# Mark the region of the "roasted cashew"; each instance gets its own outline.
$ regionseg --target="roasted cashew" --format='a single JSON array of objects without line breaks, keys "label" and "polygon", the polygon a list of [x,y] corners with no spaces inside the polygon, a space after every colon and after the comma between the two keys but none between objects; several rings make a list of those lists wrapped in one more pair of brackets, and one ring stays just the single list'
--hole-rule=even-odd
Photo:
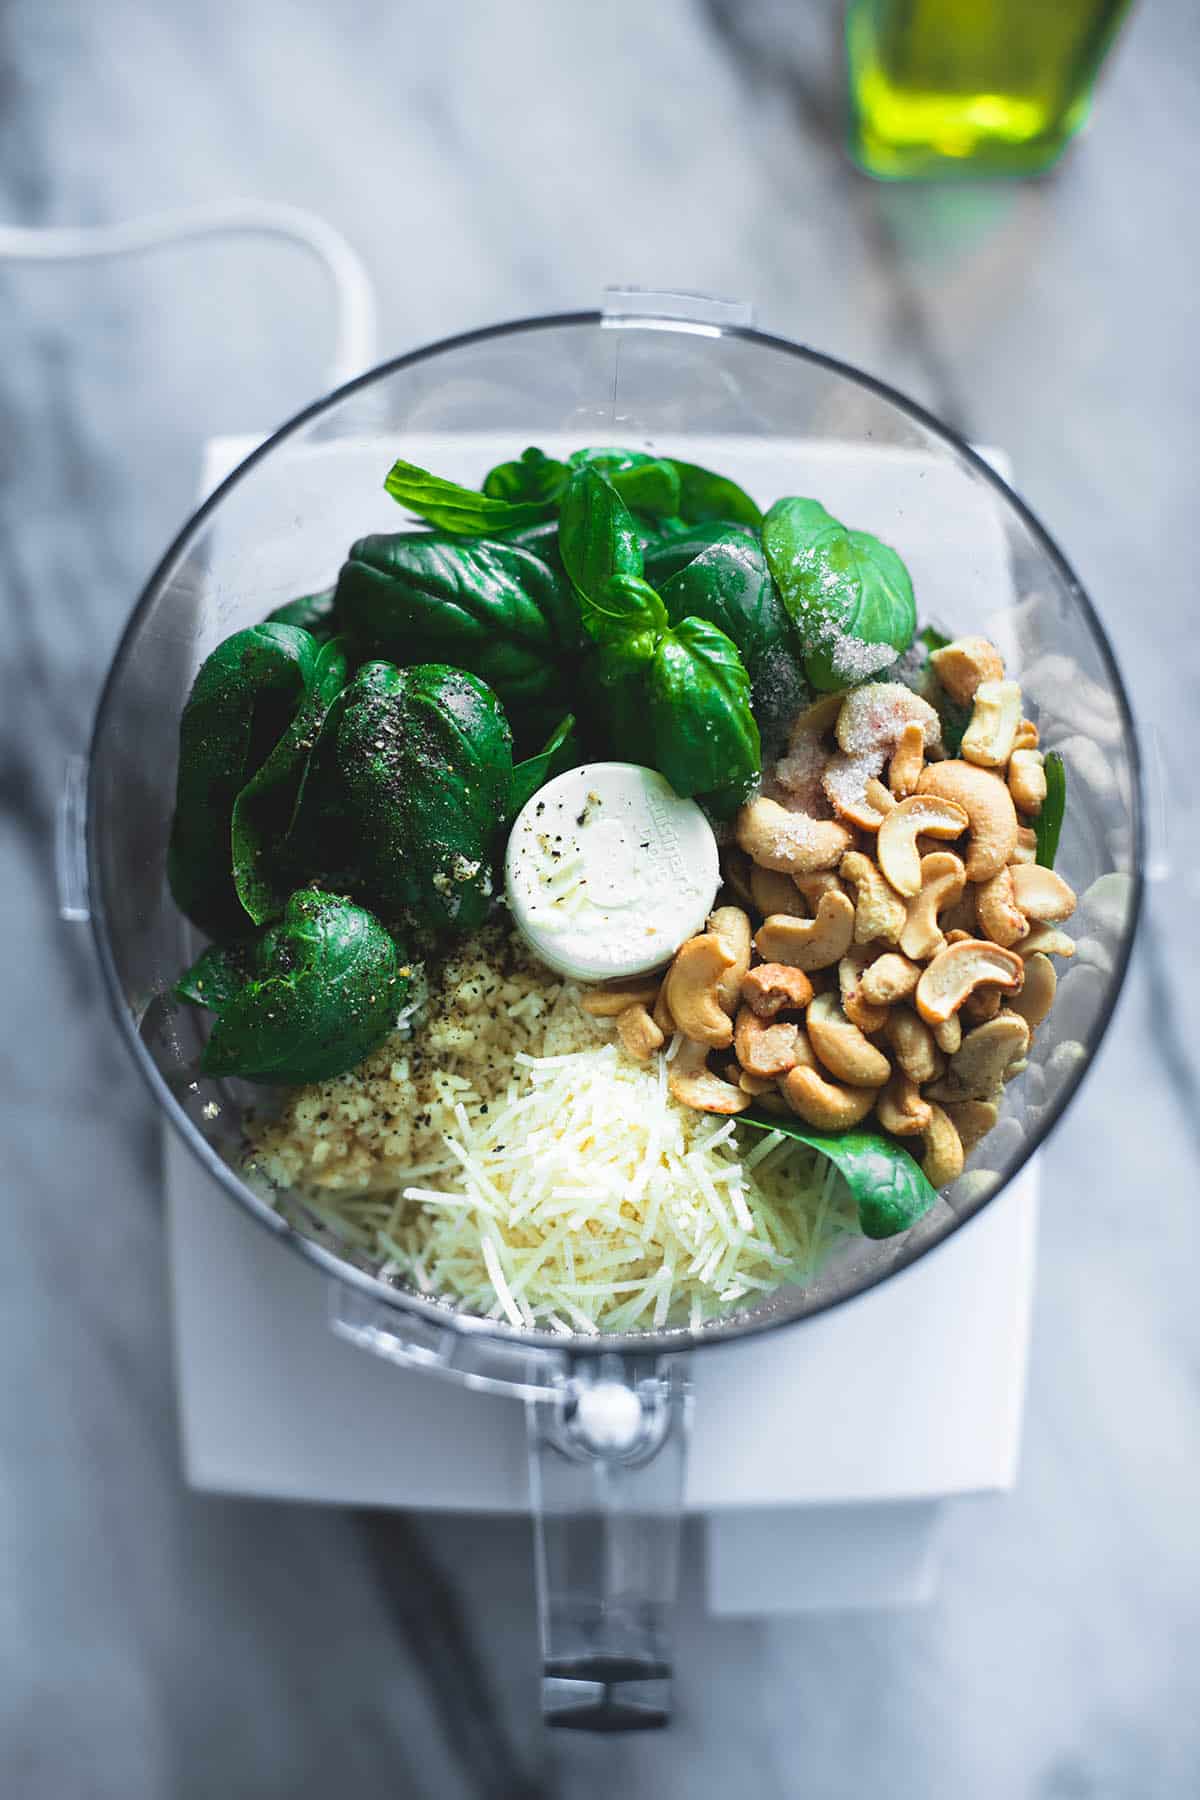
[{"label": "roasted cashew", "polygon": [[[809,874],[792,875],[793,884],[805,900],[811,915],[815,916],[822,898],[826,892],[844,893],[844,887],[838,875],[832,871],[822,871]],[[787,907],[776,910],[787,911]]]},{"label": "roasted cashew", "polygon": [[676,1025],[667,1002],[665,978],[655,999],[651,1014],[653,1021],[666,1039],[670,1039],[676,1033]]},{"label": "roasted cashew", "polygon": [[747,1109],[752,1103],[751,1095],[721,1078],[707,1067],[707,1050],[703,1043],[689,1039],[684,1041],[668,1066],[668,1087],[672,1097],[695,1110],[723,1114],[737,1114]]},{"label": "roasted cashew", "polygon": [[618,1015],[616,1022],[617,1035],[628,1053],[640,1061],[648,1061],[652,1054],[661,1048],[665,1040],[664,1034],[643,1004],[634,1004]]},{"label": "roasted cashew", "polygon": [[864,972],[861,983],[861,991],[868,1002],[885,1007],[908,997],[915,989],[922,971],[918,965],[901,954],[890,952],[877,958]]},{"label": "roasted cashew", "polygon": [[964,760],[949,760],[927,766],[918,783],[918,794],[930,794],[954,802],[964,810],[970,823],[970,839],[965,862],[966,878],[979,883],[988,879],[1007,863],[1017,843],[1018,823],[1015,806],[1004,780],[998,775]]},{"label": "roasted cashew", "polygon": [[978,1143],[992,1130],[998,1119],[998,1105],[990,1100],[968,1099],[957,1101],[945,1101],[944,1108],[959,1136],[964,1156],[968,1156]]},{"label": "roasted cashew", "polygon": [[1068,959],[1075,955],[1075,942],[1070,936],[1050,924],[1037,923],[1033,925],[1027,938],[1021,941],[1020,954],[1027,959],[1040,955],[1058,955]]},{"label": "roasted cashew", "polygon": [[919,892],[907,901],[905,920],[898,939],[900,950],[913,961],[928,960],[946,946],[939,920],[939,913],[959,901],[965,886],[965,873],[962,861],[951,851],[934,851],[922,857],[920,865],[921,884]]},{"label": "roasted cashew", "polygon": [[666,1001],[676,1025],[686,1037],[710,1048],[726,1048],[732,1043],[733,1031],[732,1020],[722,1004],[721,991],[722,977],[734,964],[734,956],[725,942],[714,933],[704,933],[687,940],[678,950],[665,979]]},{"label": "roasted cashew", "polygon": [[992,941],[1005,947],[1011,947],[1029,932],[1029,922],[1015,900],[1012,866],[1007,865],[974,890],[977,919],[984,935]]},{"label": "roasted cashew", "polygon": [[1009,865],[1032,863],[1036,861],[1037,843],[1036,831],[1029,827],[1019,824],[1017,843],[1009,858]]},{"label": "roasted cashew", "polygon": [[844,1014],[836,997],[828,994],[815,996],[806,1013],[806,1028],[809,1041],[819,1060],[835,1077],[854,1086],[878,1088],[887,1080],[892,1068],[889,1061]]},{"label": "roasted cashew", "polygon": [[903,684],[891,682],[875,682],[854,688],[845,697],[837,717],[836,736],[840,750],[851,757],[880,753],[881,759],[894,752],[908,723],[917,723],[922,729],[923,748],[940,747],[941,727],[936,710],[925,700]]},{"label": "roasted cashew", "polygon": [[1015,681],[999,679],[981,681],[975,692],[971,719],[961,741],[961,757],[979,766],[1002,769],[1007,765],[1022,715],[1022,696],[1020,687]]},{"label": "roasted cashew", "polygon": [[939,1190],[958,1178],[962,1171],[964,1163],[963,1147],[952,1121],[939,1105],[930,1105],[931,1119],[923,1134],[925,1152],[921,1165],[922,1171],[932,1187]]},{"label": "roasted cashew", "polygon": [[[876,831],[891,803],[891,796],[878,780],[884,765],[884,753],[880,750],[852,756],[840,751],[830,756],[822,776],[823,791],[839,817],[866,831]],[[881,806],[880,801],[885,794],[888,800]]]},{"label": "roasted cashew", "polygon": [[1034,748],[1012,750],[1007,769],[1007,784],[1018,811],[1028,816],[1039,816],[1047,792],[1043,754]]},{"label": "roasted cashew", "polygon": [[784,1074],[797,1064],[799,1028],[795,1022],[779,1020],[772,1023],[756,1014],[749,1005],[743,1005],[738,1012],[735,1024],[734,1046],[738,1061],[744,1071],[752,1075],[767,1078]]},{"label": "roasted cashew", "polygon": [[1029,1027],[1024,1019],[1007,1010],[965,1034],[960,1048],[950,1060],[949,1076],[963,1098],[992,1100],[1001,1089],[1006,1071],[1012,1063],[1024,1056],[1029,1044]]},{"label": "roasted cashew", "polygon": [[762,917],[780,913],[803,918],[811,916],[791,877],[783,872],[751,865],[750,888],[754,906]]},{"label": "roasted cashew", "polygon": [[754,866],[746,854],[733,845],[726,845],[721,852],[721,869],[725,884],[744,906],[754,905],[751,887],[751,873]]},{"label": "roasted cashew", "polygon": [[881,1128],[896,1136],[912,1136],[924,1131],[932,1121],[930,1104],[921,1097],[918,1086],[902,1069],[895,1069],[876,1101],[876,1115]]},{"label": "roasted cashew", "polygon": [[999,990],[993,987],[985,987],[977,990],[966,999],[958,1015],[967,1025],[977,1025],[995,1018],[1000,1011],[1001,999]]},{"label": "roasted cashew", "polygon": [[594,1017],[615,1018],[632,1006],[639,1005],[649,1007],[654,1003],[660,987],[660,977],[654,977],[646,980],[617,982],[610,986],[600,986],[584,991],[579,999],[581,1008]]},{"label": "roasted cashew", "polygon": [[943,931],[948,932],[952,929],[964,931],[971,936],[983,936],[978,927],[976,899],[977,889],[974,884],[966,884],[964,871],[964,889],[956,900],[952,901],[939,916],[939,922]]},{"label": "roasted cashew", "polygon": [[981,985],[994,984],[1009,991],[1018,991],[1023,981],[1023,962],[1017,953],[980,939],[969,939],[949,946],[938,954],[924,969],[916,990],[916,1008],[928,1024],[937,1025],[958,1011],[970,993]]},{"label": "roasted cashew", "polygon": [[882,1030],[887,1023],[888,1011],[887,1006],[870,1003],[863,994],[861,984],[864,971],[870,964],[875,954],[874,950],[856,943],[839,962],[837,970],[842,1009],[854,1025],[867,1034]]},{"label": "roasted cashew", "polygon": [[844,1086],[828,1080],[811,1068],[798,1065],[782,1078],[780,1087],[789,1108],[817,1130],[836,1131],[851,1128],[865,1118],[874,1104],[876,1096],[874,1090]]},{"label": "roasted cashew", "polygon": [[813,998],[813,986],[808,976],[799,968],[776,962],[764,962],[749,970],[742,978],[741,997],[759,1018],[771,1019],[784,1010],[803,1010]]},{"label": "roasted cashew", "polygon": [[907,917],[905,903],[889,884],[882,872],[870,858],[860,851],[848,851],[840,863],[840,874],[855,887],[854,937],[857,943],[864,944],[880,939],[896,943]]},{"label": "roasted cashew", "polygon": [[739,1073],[738,1086],[746,1093],[755,1098],[774,1089],[776,1085],[774,1078],[754,1076],[744,1069]]},{"label": "roasted cashew", "polygon": [[970,932],[960,928],[955,927],[947,930],[945,936],[946,944],[950,945],[969,940],[979,934]]},{"label": "roasted cashew", "polygon": [[1040,734],[1037,725],[1028,718],[1023,717],[1020,722],[1013,746],[1014,751],[1037,749],[1040,741]]},{"label": "roasted cashew", "polygon": [[1003,679],[1004,663],[999,651],[989,640],[978,636],[968,636],[956,640],[931,654],[929,661],[940,683],[952,700],[962,706],[970,705],[981,682]]},{"label": "roasted cashew", "polygon": [[1029,919],[1042,923],[1058,923],[1070,917],[1076,908],[1076,896],[1073,889],[1052,869],[1034,863],[1014,866],[1011,872],[1016,903]]},{"label": "roasted cashew", "polygon": [[922,792],[901,800],[880,826],[877,841],[877,854],[880,868],[892,887],[906,898],[918,895],[922,885],[921,857],[917,841],[919,835],[944,839],[958,838],[967,829],[969,821],[966,810],[955,801],[933,793]]},{"label": "roasted cashew", "polygon": [[707,930],[718,937],[734,960],[719,979],[718,988],[720,1002],[726,1013],[732,1016],[736,1013],[740,1000],[741,981],[751,965],[752,929],[749,915],[741,907],[723,906],[715,909],[708,917]]},{"label": "roasted cashew", "polygon": [[947,1055],[951,1055],[960,1047],[963,1035],[961,1021],[956,1013],[947,1019],[932,1026],[932,1033],[938,1049]]},{"label": "roasted cashew", "polygon": [[906,724],[894,749],[889,763],[888,780],[890,791],[897,798],[903,798],[915,793],[925,760],[925,737],[922,725],[915,719]]},{"label": "roasted cashew", "polygon": [[783,915],[769,915],[755,936],[754,945],[763,961],[784,963],[808,971],[832,966],[847,952],[853,935],[855,912],[846,895],[831,892],[823,896],[814,919],[806,921]]},{"label": "roasted cashew", "polygon": [[834,821],[818,820],[805,813],[791,812],[771,799],[761,796],[740,809],[735,826],[738,845],[760,866],[793,874],[808,874],[819,870],[836,868],[852,839],[846,827]]},{"label": "roasted cashew", "polygon": [[908,1006],[898,1006],[890,1011],[887,1022],[888,1041],[894,1051],[899,1068],[917,1085],[935,1079],[943,1068],[942,1060],[935,1046],[933,1034],[928,1026]]},{"label": "roasted cashew", "polygon": [[1021,991],[1009,1000],[1009,1007],[1024,1019],[1032,1032],[1048,1015],[1054,1003],[1057,985],[1057,975],[1053,964],[1045,954],[1039,953],[1025,959],[1025,980]]}]

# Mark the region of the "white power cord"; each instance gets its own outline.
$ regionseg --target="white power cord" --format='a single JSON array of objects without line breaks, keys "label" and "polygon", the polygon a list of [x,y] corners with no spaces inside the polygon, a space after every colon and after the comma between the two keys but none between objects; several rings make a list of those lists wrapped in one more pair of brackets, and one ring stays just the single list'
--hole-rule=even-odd
[{"label": "white power cord", "polygon": [[78,228],[28,228],[0,225],[0,260],[67,261],[107,258],[146,252],[206,237],[226,235],[271,236],[293,242],[308,250],[322,264],[333,286],[337,307],[337,330],[333,355],[328,367],[329,387],[337,387],[371,367],[375,355],[376,313],[373,287],[364,263],[345,238],[321,217],[296,207],[247,201],[169,211],[120,224]]}]

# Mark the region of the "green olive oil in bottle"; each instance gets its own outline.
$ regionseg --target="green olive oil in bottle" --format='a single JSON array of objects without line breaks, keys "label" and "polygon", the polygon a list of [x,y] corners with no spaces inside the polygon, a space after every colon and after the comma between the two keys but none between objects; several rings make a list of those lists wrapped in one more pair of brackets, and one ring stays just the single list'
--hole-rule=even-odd
[{"label": "green olive oil in bottle", "polygon": [[1043,170],[1055,161],[1087,116],[1093,82],[1131,0],[849,0],[846,23],[851,112],[851,149],[856,161],[870,174],[889,180],[961,174],[1029,174]]}]

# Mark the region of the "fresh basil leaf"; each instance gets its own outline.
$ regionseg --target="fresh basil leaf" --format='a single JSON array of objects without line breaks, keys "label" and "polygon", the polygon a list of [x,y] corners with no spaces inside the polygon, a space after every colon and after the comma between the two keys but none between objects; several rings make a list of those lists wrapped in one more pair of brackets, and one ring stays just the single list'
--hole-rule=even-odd
[{"label": "fresh basil leaf", "polygon": [[388,922],[402,916],[437,929],[471,930],[484,920],[492,891],[494,857],[512,793],[511,734],[497,696],[480,678],[459,669],[429,663],[402,670],[380,660],[365,665],[336,699],[325,721],[296,834],[314,869],[322,849],[332,859],[327,867]]},{"label": "fresh basil leaf", "polygon": [[406,997],[409,984],[392,937],[371,913],[345,899],[312,889],[291,895],[280,923],[265,932],[257,948],[254,975],[224,1001],[200,1063],[206,1075],[284,1084],[325,1081],[356,1066],[388,1036]]},{"label": "fresh basil leaf", "polygon": [[238,937],[247,927],[232,871],[231,827],[235,798],[271,754],[313,681],[321,647],[307,631],[284,624],[266,623],[235,633],[215,648],[198,673],[181,716],[175,810],[166,861],[170,887],[179,908],[215,938]]},{"label": "fresh basil leaf", "polygon": [[778,1131],[807,1145],[835,1164],[857,1202],[860,1228],[868,1238],[883,1239],[908,1230],[931,1208],[938,1196],[912,1157],[883,1134],[853,1130],[838,1134],[817,1133],[793,1117],[750,1111],[739,1116],[739,1122],[767,1131]]},{"label": "fresh basil leaf", "polygon": [[710,521],[731,521],[754,527],[761,526],[763,515],[753,499],[736,483],[729,478],[688,462],[672,459],[680,484],[679,511],[682,518],[692,523],[702,523]]},{"label": "fresh basil leaf", "polygon": [[326,712],[348,679],[348,663],[344,638],[333,638],[322,647],[309,687],[290,725],[264,763],[237,796],[232,812],[231,849],[235,885],[245,913],[255,925],[262,925],[282,911],[293,883],[281,852],[300,803],[305,776]]},{"label": "fresh basil leaf", "polygon": [[1056,858],[1065,810],[1066,788],[1066,776],[1064,759],[1059,751],[1053,750],[1046,753],[1044,764],[1046,783],[1046,796],[1040,813],[1035,821],[1036,851],[1035,859],[1038,864],[1053,869]]},{"label": "fresh basil leaf", "polygon": [[952,640],[949,636],[932,626],[927,626],[919,634],[919,641],[927,653],[927,657],[937,651],[947,646]]},{"label": "fresh basil leaf", "polygon": [[305,629],[320,643],[328,640],[336,629],[333,619],[334,595],[335,591],[332,587],[318,593],[297,598],[280,606],[267,615],[266,623],[281,623]]},{"label": "fresh basil leaf", "polygon": [[529,525],[546,516],[553,510],[553,501],[510,501],[489,496],[436,476],[426,470],[402,460],[396,460],[383,483],[387,492],[410,512],[442,530],[466,536],[489,535],[498,530]]},{"label": "fresh basil leaf", "polygon": [[664,530],[672,521],[658,522],[656,539],[644,549],[644,571],[646,579],[659,590],[693,560],[715,544],[744,543],[758,545],[760,541],[757,533],[747,526],[733,521],[710,521],[699,525],[678,521],[680,529],[673,531]]},{"label": "fresh basil leaf", "polygon": [[438,533],[374,534],[354,543],[338,577],[337,615],[363,656],[404,665],[423,662],[445,663],[474,673],[494,689],[514,719],[558,696],[561,685],[558,657],[579,642],[578,604],[565,578],[533,553],[514,544],[464,539]]},{"label": "fresh basil leaf", "polygon": [[484,496],[509,502],[543,504],[556,502],[570,472],[568,465],[546,456],[539,448],[531,446],[525,450],[519,460],[502,463],[489,471],[482,484]]},{"label": "fresh basil leaf", "polygon": [[916,614],[911,580],[898,554],[869,533],[848,529],[815,500],[793,497],[776,501],[763,522],[763,547],[784,605],[797,628],[809,680],[822,691],[834,691],[877,674],[907,648],[915,632]]},{"label": "fresh basil leaf", "polygon": [[760,768],[759,734],[750,703],[750,680],[734,642],[707,619],[688,618],[661,636],[646,674],[646,692],[655,753],[654,764],[682,797],[718,791],[756,776]]},{"label": "fresh basil leaf", "polygon": [[601,446],[576,450],[569,459],[572,468],[592,467],[606,477],[632,511],[653,518],[673,516],[680,512],[680,480],[675,465],[668,460],[623,448]]},{"label": "fresh basil leaf", "polygon": [[592,641],[603,651],[606,674],[609,679],[650,661],[661,636],[668,624],[666,609],[660,596],[638,575],[614,575],[607,580],[596,594],[580,598],[581,614],[584,627]]},{"label": "fresh basil leaf", "polygon": [[568,713],[560,722],[542,749],[537,754],[514,765],[510,816],[515,818],[536,792],[557,775],[577,766],[581,757],[574,716]]},{"label": "fresh basil leaf", "polygon": [[206,947],[175,984],[173,991],[176,998],[190,1005],[218,1012],[239,991],[249,976],[252,960],[252,946],[244,943],[230,946],[212,944]]},{"label": "fresh basil leaf", "polygon": [[726,634],[738,648],[759,699],[760,682],[764,689],[777,688],[786,681],[793,712],[797,711],[805,688],[794,651],[792,624],[777,594],[761,545],[752,538],[742,534],[710,542],[661,585],[661,596],[672,626],[689,617],[706,619]]},{"label": "fresh basil leaf", "polygon": [[642,576],[643,558],[636,521],[614,487],[597,468],[585,465],[574,472],[563,493],[559,521],[559,549],[569,578],[584,601],[596,599],[612,577],[620,575]]}]

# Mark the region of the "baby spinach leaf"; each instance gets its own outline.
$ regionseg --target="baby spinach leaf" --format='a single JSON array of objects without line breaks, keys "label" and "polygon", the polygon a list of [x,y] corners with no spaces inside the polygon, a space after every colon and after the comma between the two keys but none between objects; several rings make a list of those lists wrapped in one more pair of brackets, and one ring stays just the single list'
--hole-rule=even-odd
[{"label": "baby spinach leaf", "polygon": [[371,913],[345,899],[311,889],[291,895],[281,921],[266,931],[258,944],[253,975],[220,1002],[218,1017],[200,1062],[203,1072],[214,1077],[237,1077],[251,1081],[291,1084],[328,1080],[354,1067],[389,1035],[409,986],[393,939]]},{"label": "baby spinach leaf", "polygon": [[576,470],[563,492],[559,523],[559,549],[569,578],[584,601],[596,598],[614,575],[643,575],[643,559],[637,523],[616,489],[598,469],[586,465]]},{"label": "baby spinach leaf", "polygon": [[706,619],[722,631],[736,644],[753,682],[781,655],[791,658],[792,626],[776,591],[762,548],[755,540],[742,536],[718,539],[704,547],[661,585],[661,597],[673,626],[689,617]]},{"label": "baby spinach leaf", "polygon": [[661,636],[645,679],[656,765],[681,797],[716,791],[757,776],[760,766],[759,733],[750,705],[750,681],[735,644],[718,628],[703,618],[687,618]]},{"label": "baby spinach leaf", "polygon": [[493,497],[436,476],[416,465],[397,459],[387,476],[384,485],[387,492],[410,512],[442,530],[468,536],[489,535],[495,531],[532,524],[553,511],[553,500],[513,501]]},{"label": "baby spinach leaf", "polygon": [[234,881],[243,908],[254,925],[261,925],[282,911],[292,884],[280,853],[299,805],[307,768],[328,708],[347,681],[348,667],[344,638],[333,638],[323,646],[314,669],[312,679],[292,721],[264,763],[237,796],[232,813],[231,846]]},{"label": "baby spinach leaf", "polygon": [[181,910],[215,937],[236,937],[247,928],[232,872],[231,823],[236,797],[265,761],[288,726],[314,678],[321,647],[307,631],[284,624],[265,623],[234,634],[216,648],[201,667],[181,716],[175,811],[170,836],[167,864],[170,889]]},{"label": "baby spinach leaf", "polygon": [[663,532],[662,527],[672,522],[663,521],[658,524],[659,536],[644,550],[644,572],[647,580],[661,591],[665,583],[687,566],[694,559],[716,544],[745,543],[758,545],[758,535],[750,527],[731,521],[710,521],[695,525],[680,521],[680,530]]},{"label": "baby spinach leaf", "polygon": [[568,713],[560,722],[542,749],[537,754],[514,765],[510,816],[515,818],[536,792],[555,776],[579,764],[581,756],[574,715]]},{"label": "baby spinach leaf", "polygon": [[606,477],[632,511],[652,518],[672,516],[680,512],[680,480],[675,465],[668,460],[624,448],[601,446],[576,450],[569,459],[572,469],[592,467]]},{"label": "baby spinach leaf", "polygon": [[209,944],[176,983],[173,991],[176,998],[190,1005],[217,1011],[242,987],[249,976],[253,957],[253,947],[248,942],[229,946]]},{"label": "baby spinach leaf", "polygon": [[305,629],[320,643],[331,637],[336,629],[332,618],[335,591],[332,587],[318,593],[299,597],[280,606],[267,615],[265,622],[285,624]]},{"label": "baby spinach leaf", "polygon": [[804,653],[806,674],[815,687],[830,692],[878,673],[908,647],[916,627],[915,603],[910,578],[898,554],[869,533],[848,529],[815,500],[794,497],[777,500],[763,522],[763,547],[784,605],[795,624]]},{"label": "baby spinach leaf", "polygon": [[763,516],[758,506],[740,486],[729,478],[688,462],[671,459],[679,480],[679,512],[684,520],[694,523],[713,521],[731,521],[754,527],[761,526]]},{"label": "baby spinach leaf", "polygon": [[933,1205],[938,1195],[910,1155],[881,1133],[851,1130],[836,1135],[817,1132],[793,1117],[747,1111],[738,1121],[766,1131],[778,1131],[815,1149],[836,1165],[857,1202],[860,1228],[867,1237],[880,1240],[908,1230]]},{"label": "baby spinach leaf", "polygon": [[[471,929],[483,922],[492,890],[492,863],[512,792],[511,732],[496,695],[481,679],[462,670],[429,663],[402,670],[380,660],[365,665],[337,698],[326,719],[305,804],[311,823],[300,820],[299,834],[306,845],[330,844],[330,855],[346,857],[347,886],[389,921],[402,915],[435,928]],[[330,819],[340,822],[340,842],[322,829]]]},{"label": "baby spinach leaf", "polygon": [[1047,792],[1041,811],[1035,822],[1036,848],[1036,863],[1052,869],[1056,858],[1065,810],[1066,783],[1065,762],[1060,752],[1051,749],[1045,756],[1044,769]]},{"label": "baby spinach leaf", "polygon": [[528,502],[540,504],[556,501],[570,473],[567,465],[548,457],[538,448],[531,446],[524,451],[520,459],[498,465],[489,471],[482,484],[482,493],[488,497],[509,502]]},{"label": "baby spinach leaf", "polygon": [[440,532],[415,534],[375,534],[356,541],[338,577],[337,615],[363,655],[396,663],[439,662],[465,669],[489,683],[515,718],[557,692],[561,681],[556,658],[579,641],[578,607],[566,579],[533,553],[514,544],[460,538]]}]

